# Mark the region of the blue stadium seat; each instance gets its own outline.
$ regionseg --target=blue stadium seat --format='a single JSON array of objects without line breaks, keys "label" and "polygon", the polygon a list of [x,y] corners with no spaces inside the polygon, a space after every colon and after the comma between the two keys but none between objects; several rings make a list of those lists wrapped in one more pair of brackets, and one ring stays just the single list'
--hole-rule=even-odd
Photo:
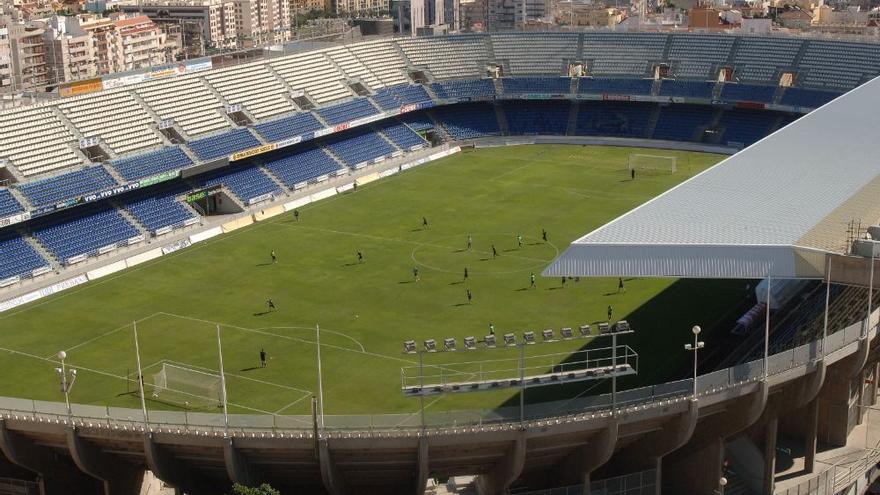
[{"label": "blue stadium seat", "polygon": [[37,222],[32,227],[36,238],[63,263],[75,256],[97,254],[98,249],[103,247],[122,244],[128,239],[138,236],[140,232],[122,216],[120,212],[108,204],[94,206],[80,206],[60,215],[55,215]]},{"label": "blue stadium seat", "polygon": [[257,138],[252,135],[248,129],[240,128],[228,132],[192,141],[188,143],[191,150],[202,160],[207,161],[227,156],[239,151],[259,146],[261,144]]},{"label": "blue stadium seat", "polygon": [[392,110],[408,104],[413,104],[432,100],[422,85],[399,85],[380,89],[373,95],[373,99],[383,110]]},{"label": "blue stadium seat", "polygon": [[245,164],[244,166],[232,167],[225,167],[194,178],[190,181],[199,187],[207,187],[220,184],[224,185],[244,203],[248,204],[250,200],[266,194],[277,194],[281,191],[279,186],[255,164]]},{"label": "blue stadium seat", "polygon": [[255,125],[255,128],[267,141],[274,142],[315,131],[324,127],[311,112],[305,112],[267,122]]},{"label": "blue stadium seat", "polygon": [[385,156],[388,156],[395,152],[395,148],[388,142],[369,128],[359,128],[327,139],[327,147],[350,167]]},{"label": "blue stadium seat", "polygon": [[33,272],[39,268],[48,267],[49,263],[26,241],[16,233],[12,232],[7,232],[0,235],[0,253],[4,253],[0,258],[0,280],[5,280],[16,276],[24,278],[30,277]]},{"label": "blue stadium seat", "polygon": [[550,101],[546,102],[532,101],[506,102],[503,106],[510,133],[516,135],[565,135],[567,128],[568,118],[571,107],[568,101]]},{"label": "blue stadium seat", "polygon": [[24,211],[24,208],[7,188],[0,188],[0,217],[4,217]]},{"label": "blue stadium seat", "polygon": [[522,78],[506,78],[502,79],[503,88],[505,93],[530,93],[553,94],[568,94],[570,90],[571,79],[560,77],[524,77]]},{"label": "blue stadium seat", "polygon": [[772,103],[777,87],[778,86],[741,84],[731,83],[725,83],[722,90],[721,99],[725,101],[746,101],[766,103]]},{"label": "blue stadium seat", "polygon": [[109,162],[126,180],[131,181],[169,171],[186,167],[192,165],[191,159],[177,145],[156,151],[118,159]]},{"label": "blue stadium seat", "polygon": [[271,171],[277,178],[290,188],[294,188],[297,184],[313,182],[318,177],[336,172],[344,168],[322,148],[310,145],[296,151],[296,153],[274,159],[265,163],[265,167]]},{"label": "blue stadium seat", "polygon": [[436,126],[434,122],[426,112],[412,112],[401,115],[399,118],[412,129],[417,132],[432,129]]},{"label": "blue stadium seat", "polygon": [[419,146],[423,146],[427,144],[425,140],[405,124],[397,122],[394,122],[381,126],[380,130],[393,142],[400,148],[404,150],[410,150]]},{"label": "blue stadium seat", "polygon": [[435,115],[454,139],[463,140],[501,134],[494,108],[490,104],[481,103],[479,104],[468,104],[450,105],[438,107],[434,110]]},{"label": "blue stadium seat", "polygon": [[158,188],[154,188],[123,199],[122,203],[133,216],[152,233],[166,227],[176,228],[181,226],[188,220],[197,216],[176,198],[192,189],[182,181],[175,181]]},{"label": "blue stadium seat", "polygon": [[331,125],[334,125],[354,120],[359,118],[377,114],[380,111],[366,98],[360,98],[323,108],[318,109],[318,113]]},{"label": "blue stadium seat", "polygon": [[714,108],[710,106],[692,105],[670,105],[661,109],[659,118],[655,127],[653,138],[665,140],[684,141],[692,141],[697,138],[697,128],[711,124]]},{"label": "blue stadium seat", "polygon": [[654,106],[646,103],[581,101],[578,113],[576,133],[580,135],[587,135],[640,138],[645,136],[650,116]]},{"label": "blue stadium seat", "polygon": [[711,99],[713,89],[716,83],[715,82],[699,81],[671,80],[663,80],[661,85],[659,95],[664,96],[681,97],[696,98]]},{"label": "blue stadium seat", "polygon": [[785,89],[780,103],[783,105],[797,106],[809,108],[817,108],[827,103],[842,94],[837,92],[798,88],[790,88]]},{"label": "blue stadium seat", "polygon": [[20,184],[19,189],[29,200],[34,206],[41,206],[60,202],[64,200],[78,197],[83,195],[100,191],[117,185],[116,180],[101,166],[95,166],[37,181]]},{"label": "blue stadium seat", "polygon": [[719,127],[723,128],[724,132],[722,140],[728,144],[739,143],[748,146],[766,136],[777,120],[778,114],[771,112],[757,110],[733,109],[724,112],[719,122]]},{"label": "blue stadium seat", "polygon": [[479,98],[494,98],[496,94],[494,83],[491,79],[480,79],[478,80],[470,80],[448,81],[440,83],[432,83],[430,86],[437,96],[442,99],[460,99],[465,100]]},{"label": "blue stadium seat", "polygon": [[627,95],[650,95],[654,80],[649,79],[630,79],[608,78],[579,78],[578,94],[604,94]]}]

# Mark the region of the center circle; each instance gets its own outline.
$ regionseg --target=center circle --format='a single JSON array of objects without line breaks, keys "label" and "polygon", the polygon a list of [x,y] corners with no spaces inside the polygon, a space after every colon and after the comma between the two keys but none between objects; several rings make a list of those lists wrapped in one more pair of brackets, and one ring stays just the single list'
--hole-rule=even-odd
[{"label": "center circle", "polygon": [[[411,252],[411,257],[414,263],[427,269],[439,272],[461,275],[466,267],[470,274],[507,274],[542,270],[559,254],[558,248],[550,241],[545,242],[541,239],[523,235],[521,245],[517,233],[471,233],[472,243],[468,250],[468,233],[445,236],[418,244]],[[493,245],[495,249],[494,257],[492,249]]]}]

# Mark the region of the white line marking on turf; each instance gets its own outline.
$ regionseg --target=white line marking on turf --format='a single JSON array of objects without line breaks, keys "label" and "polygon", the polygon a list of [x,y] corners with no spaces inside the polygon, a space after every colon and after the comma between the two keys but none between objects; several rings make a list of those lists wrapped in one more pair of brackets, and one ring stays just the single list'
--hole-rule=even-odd
[{"label": "white line marking on turf", "polygon": [[[225,372],[225,375],[240,379],[277,387],[308,394],[312,394],[313,392],[309,390],[267,381],[227,372]],[[219,371],[211,368],[185,363],[178,362],[171,360],[162,360],[164,362],[186,368],[191,368],[219,374]]]},{"label": "white line marking on turf", "polygon": [[275,411],[273,414],[276,415],[280,414],[283,411],[293,406],[307,398],[311,397],[314,394],[308,393],[310,394],[306,394],[302,397],[294,401]]},{"label": "white line marking on turf", "polygon": [[[68,353],[73,350],[84,346],[102,338],[118,332],[127,328],[131,326],[131,324],[127,324],[107,332],[86,340],[67,349],[64,350]],[[160,314],[158,312],[138,320],[135,320],[136,323],[140,323]],[[53,354],[47,357],[53,357],[56,354]]]}]

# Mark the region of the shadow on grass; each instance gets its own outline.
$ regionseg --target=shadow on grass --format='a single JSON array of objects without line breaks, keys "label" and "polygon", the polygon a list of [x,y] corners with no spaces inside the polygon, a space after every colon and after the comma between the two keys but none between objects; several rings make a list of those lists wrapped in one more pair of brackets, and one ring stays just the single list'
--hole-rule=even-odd
[{"label": "shadow on grass", "polygon": [[464,283],[463,279],[462,281],[452,282],[451,282],[447,285],[460,285]]},{"label": "shadow on grass", "polygon": [[273,311],[270,311],[266,310],[268,311],[258,312],[253,314],[253,316],[262,316],[270,313]]},{"label": "shadow on grass", "polygon": [[463,302],[461,303],[457,303],[452,305],[453,307],[468,306],[472,304],[468,302],[467,302]]},{"label": "shadow on grass", "polygon": [[260,369],[260,367],[258,366],[253,366],[251,367],[240,369],[240,372],[246,372],[258,369]]},{"label": "shadow on grass", "polygon": [[274,263],[270,262],[265,262],[267,263],[261,263],[254,266],[258,267],[267,266],[270,266]]},{"label": "shadow on grass", "polygon": [[410,284],[415,282],[412,280],[406,280],[404,281],[399,281],[398,284]]}]

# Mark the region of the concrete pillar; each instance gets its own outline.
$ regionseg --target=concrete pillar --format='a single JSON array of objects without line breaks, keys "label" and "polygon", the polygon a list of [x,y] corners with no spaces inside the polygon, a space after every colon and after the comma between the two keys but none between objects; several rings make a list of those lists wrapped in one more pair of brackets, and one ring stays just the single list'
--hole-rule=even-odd
[{"label": "concrete pillar", "polygon": [[583,484],[586,492],[590,483],[590,474],[603,465],[612,457],[618,439],[618,422],[615,418],[607,427],[590,437],[585,444],[577,448],[563,460],[559,467],[558,475],[559,485],[570,485]]},{"label": "concrete pillar", "polygon": [[476,479],[478,495],[504,495],[508,493],[509,488],[520,476],[524,467],[526,450],[526,440],[525,431],[519,431],[508,452],[500,462],[493,468],[491,472],[480,476]]},{"label": "concrete pillar", "polygon": [[815,466],[815,459],[817,447],[819,411],[818,402],[818,397],[807,405],[804,416],[804,420],[806,425],[806,429],[804,433],[805,451],[804,470],[808,473],[814,472]]},{"label": "concrete pillar", "polygon": [[869,347],[867,339],[860,339],[858,351],[832,366],[828,372],[828,377],[819,395],[819,431],[818,435],[824,442],[834,446],[843,446],[851,429],[849,424],[850,400],[854,378],[859,375],[867,361]]},{"label": "concrete pillar", "polygon": [[108,455],[96,447],[83,440],[75,426],[67,429],[67,446],[74,462],[81,471],[101,481],[104,495],[139,495],[144,475],[144,469],[131,465],[126,461],[117,457]]},{"label": "concrete pillar", "polygon": [[774,490],[775,480],[775,468],[777,440],[778,418],[770,418],[765,425],[763,450],[764,458],[764,470],[763,489],[761,493],[772,494]]},{"label": "concrete pillar", "polygon": [[318,439],[318,454],[321,475],[324,487],[330,495],[346,495],[350,492],[346,481],[333,461],[329,446],[327,439]]},{"label": "concrete pillar", "polygon": [[36,445],[28,439],[9,430],[6,420],[0,419],[0,452],[12,463],[37,475],[40,488],[41,495],[65,495],[78,492],[85,493],[101,493],[101,487],[98,482],[78,469],[68,458],[58,455],[54,450]]},{"label": "concrete pillar", "polygon": [[233,438],[229,437],[224,439],[223,451],[225,464],[228,477],[232,483],[237,483],[248,486],[253,486],[257,484],[257,476],[254,476],[251,467],[236,446]]},{"label": "concrete pillar", "polygon": [[176,491],[185,492],[189,495],[210,494],[222,493],[228,486],[217,487],[214,482],[207,479],[182,461],[175,458],[158,445],[152,433],[144,435],[144,451],[148,469],[158,478],[164,482],[174,487]]},{"label": "concrete pillar", "polygon": [[427,482],[429,475],[429,447],[427,437],[423,436],[419,438],[417,458],[417,471],[415,491],[415,495],[423,495],[427,487]]}]

